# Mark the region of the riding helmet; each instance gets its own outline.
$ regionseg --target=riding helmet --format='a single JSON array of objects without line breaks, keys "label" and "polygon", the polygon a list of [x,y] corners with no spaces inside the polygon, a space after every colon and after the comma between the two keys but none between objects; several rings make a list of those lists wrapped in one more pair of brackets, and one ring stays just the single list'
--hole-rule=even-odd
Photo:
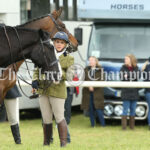
[{"label": "riding helmet", "polygon": [[60,31],[56,33],[52,39],[52,40],[59,39],[66,41],[68,44],[69,41],[68,36],[65,32],[61,31]]}]

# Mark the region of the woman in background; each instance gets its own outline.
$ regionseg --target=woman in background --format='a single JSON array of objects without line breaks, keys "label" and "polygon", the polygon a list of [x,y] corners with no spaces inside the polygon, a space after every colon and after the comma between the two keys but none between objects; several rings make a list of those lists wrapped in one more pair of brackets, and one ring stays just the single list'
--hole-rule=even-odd
[{"label": "woman in background", "polygon": [[[88,111],[89,111],[90,122],[92,127],[96,126],[95,125],[95,112],[97,113],[98,119],[100,124],[104,127],[105,126],[104,113],[103,115],[104,105],[104,95],[103,88],[99,87],[93,88],[95,87],[90,87],[88,88],[83,88],[83,96],[82,100],[81,109]],[[104,75],[102,67],[98,64],[98,59],[96,57],[92,56],[89,59],[89,67],[88,65],[85,69],[85,81],[103,81],[104,79]]]},{"label": "woman in background", "polygon": [[[125,130],[127,125],[127,121],[128,109],[130,110],[129,119],[129,123],[130,129],[134,129],[135,123],[135,111],[137,102],[139,98],[138,89],[136,88],[122,88],[121,91],[121,98],[123,102],[123,106],[122,123],[122,129]],[[139,69],[137,65],[137,61],[134,55],[130,54],[129,54],[125,56],[124,63],[121,68],[120,71],[120,77],[121,81],[137,81],[140,77],[140,73]]]}]

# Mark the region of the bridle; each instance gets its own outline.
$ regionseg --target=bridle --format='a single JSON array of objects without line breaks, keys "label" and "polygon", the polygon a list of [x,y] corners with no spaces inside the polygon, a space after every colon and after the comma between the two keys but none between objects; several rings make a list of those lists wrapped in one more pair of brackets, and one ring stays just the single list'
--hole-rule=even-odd
[{"label": "bridle", "polygon": [[50,63],[50,66],[48,63],[47,58],[48,60],[45,49],[44,48],[44,44],[47,43],[45,44],[50,44],[50,40],[46,40],[44,41],[40,40],[42,48],[43,55],[45,59],[47,67],[47,68],[51,67],[60,61],[58,60],[60,59],[57,59],[54,61]]},{"label": "bridle", "polygon": [[[72,34],[67,30],[64,31],[64,28],[60,26],[57,22],[57,21],[53,16],[52,14],[48,14],[48,15],[51,19],[55,25],[55,27],[56,27],[58,31],[63,31],[69,36]],[[69,51],[69,47],[71,49],[73,49],[73,48],[70,42],[69,41],[68,46],[66,51]],[[51,33],[50,31],[50,37],[52,38],[54,32],[53,28]]]},{"label": "bridle", "polygon": [[62,28],[59,24],[58,24],[56,19],[54,18],[52,14],[48,14],[48,15],[51,19],[55,25],[58,31],[63,31],[67,34],[68,34],[68,36],[72,34],[67,30],[64,31],[63,26]]},{"label": "bridle", "polygon": [[58,31],[63,31],[62,27],[59,25],[58,24],[52,14],[48,14],[48,15],[51,19],[55,25]]}]

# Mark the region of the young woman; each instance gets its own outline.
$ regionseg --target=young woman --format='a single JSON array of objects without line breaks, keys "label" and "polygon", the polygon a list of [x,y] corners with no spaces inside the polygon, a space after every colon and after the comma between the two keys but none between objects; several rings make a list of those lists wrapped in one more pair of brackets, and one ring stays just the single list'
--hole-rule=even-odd
[{"label": "young woman", "polygon": [[[81,109],[88,111],[89,111],[89,115],[92,128],[93,127],[95,126],[95,113],[96,111],[99,121],[99,123],[103,126],[105,126],[104,113],[103,115],[104,103],[104,95],[103,88],[99,87],[98,88],[90,87],[88,88],[83,88],[83,95],[82,100]],[[102,81],[104,80],[104,76],[102,67],[98,64],[98,59],[96,57],[92,56],[89,59],[89,67],[88,65],[85,69],[85,80],[88,81]]]},{"label": "young woman", "polygon": [[57,32],[54,37],[53,40],[54,47],[56,50],[59,56],[59,60],[61,65],[62,71],[62,79],[58,82],[60,83],[52,83],[48,88],[46,84],[44,87],[44,76],[42,80],[39,80],[39,69],[35,70],[33,77],[34,81],[33,80],[32,86],[34,89],[38,89],[37,93],[38,92],[40,96],[39,100],[41,112],[42,113],[43,123],[44,141],[44,145],[48,145],[50,144],[50,140],[52,136],[52,123],[53,113],[58,127],[58,129],[60,141],[61,148],[62,147],[66,146],[67,142],[67,126],[66,122],[64,118],[64,106],[65,100],[67,97],[66,84],[65,86],[66,73],[67,69],[74,63],[74,61],[73,57],[64,55],[65,50],[67,46],[68,41],[68,37],[66,33],[64,32]]},{"label": "young woman", "polygon": [[[123,106],[122,123],[122,129],[125,130],[127,125],[127,121],[128,109],[130,110],[129,119],[129,123],[130,129],[134,129],[135,123],[135,118],[134,120],[135,115],[135,111],[137,102],[139,98],[138,89],[136,88],[122,88],[121,91],[121,97],[123,101]],[[124,63],[120,70],[120,79],[123,81],[137,81],[140,77],[140,73],[139,69],[137,65],[137,61],[134,55],[130,54],[125,56]]]}]

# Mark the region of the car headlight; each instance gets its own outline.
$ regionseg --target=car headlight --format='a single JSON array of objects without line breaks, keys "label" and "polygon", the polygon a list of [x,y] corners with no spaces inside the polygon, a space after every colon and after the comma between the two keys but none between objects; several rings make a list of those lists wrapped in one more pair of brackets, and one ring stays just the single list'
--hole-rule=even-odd
[{"label": "car headlight", "polygon": [[105,104],[104,110],[104,114],[107,116],[109,116],[113,114],[114,110],[113,111],[113,106],[111,104],[107,104],[106,106]]},{"label": "car headlight", "polygon": [[142,117],[145,113],[146,110],[144,106],[137,106],[136,109],[136,114],[138,117]]},{"label": "car headlight", "polygon": [[114,109],[114,111],[115,115],[120,116],[122,115],[123,111],[123,106],[121,105],[116,105]]}]

